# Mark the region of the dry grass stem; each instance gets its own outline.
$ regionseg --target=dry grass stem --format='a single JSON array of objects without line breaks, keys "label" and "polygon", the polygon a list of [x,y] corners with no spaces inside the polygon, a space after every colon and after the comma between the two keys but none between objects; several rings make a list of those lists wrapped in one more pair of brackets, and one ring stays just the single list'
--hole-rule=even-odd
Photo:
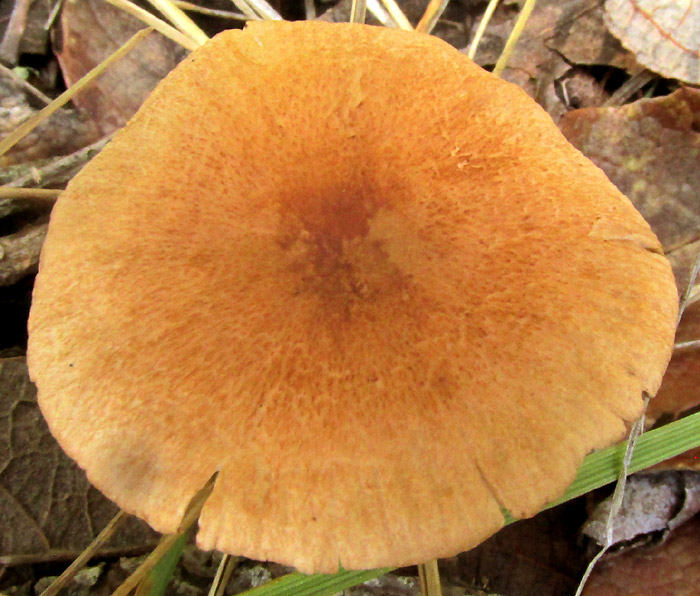
[{"label": "dry grass stem", "polygon": [[50,202],[54,202],[58,197],[62,191],[58,189],[46,189],[24,188],[0,187],[0,199],[25,199],[40,200]]},{"label": "dry grass stem", "polygon": [[469,58],[473,60],[477,52],[478,46],[489,23],[498,5],[500,0],[490,0],[488,5],[483,15],[473,39],[470,44],[467,54]]},{"label": "dry grass stem", "polygon": [[409,31],[415,30],[395,0],[382,0],[383,5],[387,10],[389,14],[399,28]]},{"label": "dry grass stem", "polygon": [[159,18],[128,0],[106,0],[106,1],[124,11],[134,16],[166,37],[188,50],[192,51],[198,48],[200,44]]},{"label": "dry grass stem", "polygon": [[196,522],[207,499],[213,490],[216,473],[191,500],[184,514],[177,533],[164,536],[158,545],[142,564],[113,592],[111,596],[127,596],[144,578],[170,549],[182,534],[188,531]]},{"label": "dry grass stem", "polygon": [[440,577],[439,571],[436,558],[426,563],[418,565],[419,579],[421,594],[421,596],[442,596]]},{"label": "dry grass stem", "polygon": [[250,6],[246,0],[232,0],[232,2],[245,16],[247,20],[260,20],[260,18]]},{"label": "dry grass stem", "polygon": [[237,559],[230,555],[224,554],[221,561],[207,596],[224,596],[225,590],[237,563]]},{"label": "dry grass stem", "polygon": [[116,531],[121,523],[127,518],[127,514],[120,510],[117,514],[89,545],[62,574],[43,591],[40,596],[56,596],[60,590],[67,586],[79,571],[84,568],[88,562]]},{"label": "dry grass stem", "polygon": [[219,18],[235,20],[246,20],[246,16],[241,13],[203,7],[187,1],[181,0],[173,0],[173,3],[179,8],[185,11],[194,12],[200,14]]},{"label": "dry grass stem", "polygon": [[537,0],[525,0],[523,7],[517,19],[513,30],[507,40],[504,48],[494,68],[493,73],[497,76],[501,76],[513,51],[515,45],[520,37],[535,6]]},{"label": "dry grass stem", "polygon": [[262,19],[271,20],[284,20],[282,16],[265,0],[247,0],[248,3],[252,8]]},{"label": "dry grass stem", "polygon": [[366,12],[367,4],[366,0],[352,0],[352,5],[351,9],[350,22],[355,23],[365,23],[366,17]]},{"label": "dry grass stem", "polygon": [[162,13],[176,28],[187,36],[199,46],[204,45],[209,39],[207,35],[179,8],[170,0],[148,0],[151,5]]},{"label": "dry grass stem", "polygon": [[431,33],[437,22],[447,6],[450,0],[431,0],[425,12],[416,27],[416,31],[424,33]]},{"label": "dry grass stem", "polygon": [[147,28],[138,32],[133,36],[121,47],[80,79],[68,89],[44,108],[29,118],[0,142],[0,156],[5,153],[25,136],[51,115],[63,106],[79,92],[135,47],[153,29]]}]

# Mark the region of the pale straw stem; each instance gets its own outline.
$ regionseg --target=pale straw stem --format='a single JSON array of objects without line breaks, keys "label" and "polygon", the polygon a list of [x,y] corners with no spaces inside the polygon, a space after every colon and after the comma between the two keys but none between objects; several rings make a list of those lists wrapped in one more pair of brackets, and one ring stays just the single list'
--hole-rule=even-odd
[{"label": "pale straw stem", "polygon": [[150,4],[158,10],[180,31],[186,35],[191,39],[199,46],[204,45],[209,39],[207,35],[187,16],[185,12],[173,4],[172,0],[148,0]]},{"label": "pale straw stem", "polygon": [[382,0],[382,2],[391,17],[401,30],[414,31],[413,27],[395,0]]},{"label": "pale straw stem", "polygon": [[497,76],[501,75],[508,61],[517,42],[520,37],[535,6],[537,0],[525,0],[525,3],[516,21],[515,25],[495,66],[493,73]]},{"label": "pale straw stem", "polygon": [[188,50],[192,51],[201,46],[191,38],[149,12],[133,3],[128,0],[106,0],[107,2],[137,18],[163,35]]},{"label": "pale straw stem", "polygon": [[350,20],[351,23],[365,23],[366,17],[366,13],[367,5],[366,0],[352,0]]},{"label": "pale straw stem", "polygon": [[109,68],[114,63],[123,57],[137,45],[153,29],[147,28],[138,32],[116,51],[80,79],[68,89],[60,95],[44,108],[29,118],[0,142],[0,156],[5,153],[47,118],[63,106],[78,93]]},{"label": "pale straw stem", "polygon": [[449,0],[430,0],[427,8],[420,21],[416,27],[416,31],[424,33],[431,33],[437,22],[447,6]]},{"label": "pale straw stem", "polygon": [[498,5],[500,0],[490,0],[490,1],[484,13],[477,29],[468,49],[467,55],[470,59],[474,59],[480,42],[487,27]]}]

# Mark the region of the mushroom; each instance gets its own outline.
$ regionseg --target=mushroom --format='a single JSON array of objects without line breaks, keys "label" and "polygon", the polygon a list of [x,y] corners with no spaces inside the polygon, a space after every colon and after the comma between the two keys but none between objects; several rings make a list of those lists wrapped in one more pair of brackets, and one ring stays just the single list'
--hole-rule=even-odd
[{"label": "mushroom", "polygon": [[305,573],[402,565],[455,554],[474,546],[504,525],[503,508],[516,517],[531,516],[566,489],[586,453],[620,439],[643,406],[642,393],[655,394],[670,356],[678,305],[673,276],[657,239],[637,211],[597,168],[566,142],[547,115],[522,90],[482,70],[448,44],[427,35],[353,24],[253,22],[243,31],[225,31],[188,57],[160,84],[126,128],[70,184],[56,204],[41,261],[30,319],[29,364],[44,415],[60,444],[106,495],[162,532],[174,531],[191,496],[218,470],[216,485],[200,516],[200,546],[293,565]]}]

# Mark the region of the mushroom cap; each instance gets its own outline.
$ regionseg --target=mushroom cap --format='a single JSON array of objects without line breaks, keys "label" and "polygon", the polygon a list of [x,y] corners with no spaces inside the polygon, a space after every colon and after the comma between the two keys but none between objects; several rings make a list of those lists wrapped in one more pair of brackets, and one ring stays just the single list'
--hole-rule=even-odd
[{"label": "mushroom cap", "polygon": [[566,489],[586,453],[621,438],[642,407],[642,393],[655,394],[671,352],[678,300],[670,267],[647,223],[602,172],[566,142],[547,115],[520,89],[489,74],[442,41],[426,35],[351,24],[265,22],[221,34],[185,59],[158,87],[126,128],[72,181],[55,206],[41,262],[30,319],[29,364],[44,415],[61,445],[106,495],[162,532],[175,531],[191,496],[218,470],[215,488],[201,514],[198,541],[201,547],[294,565],[303,572],[405,565],[468,550],[503,526],[502,507],[517,517],[530,516]]}]

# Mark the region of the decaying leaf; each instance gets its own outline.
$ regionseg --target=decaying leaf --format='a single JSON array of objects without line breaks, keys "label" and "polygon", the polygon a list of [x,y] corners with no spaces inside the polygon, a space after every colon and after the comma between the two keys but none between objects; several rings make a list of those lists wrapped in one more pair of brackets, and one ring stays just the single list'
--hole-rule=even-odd
[{"label": "decaying leaf", "polygon": [[637,61],[648,68],[669,78],[674,78],[693,84],[700,85],[700,4],[696,0],[607,0],[605,5],[606,15],[606,23],[613,34],[629,49],[636,55]]},{"label": "decaying leaf", "polygon": [[590,108],[572,111],[561,119],[560,128],[570,142],[601,167],[617,187],[628,196],[650,224],[668,252],[700,239],[700,202],[696,191],[700,186],[700,90],[685,88],[665,97],[640,100],[619,108]]},{"label": "decaying leaf", "polygon": [[[117,508],[89,484],[84,474],[63,452],[50,434],[36,403],[36,391],[29,379],[24,359],[20,358],[0,359],[0,529],[0,564],[10,565],[16,562],[36,561],[74,558],[96,535],[116,513]],[[142,522],[134,518],[128,520],[104,550],[104,555],[137,551],[152,547],[156,538],[156,534]]]},{"label": "decaying leaf", "polygon": [[595,568],[583,592],[584,596],[697,596],[700,583],[700,515],[673,532],[665,543],[651,548],[634,549],[603,561]]},{"label": "decaying leaf", "polygon": [[[88,111],[92,116],[102,136],[113,132],[125,124],[160,80],[186,55],[186,51],[161,35],[150,35],[136,48],[118,62],[73,100],[77,106]],[[62,47],[58,57],[66,83],[72,84],[107,57],[144,26],[139,20],[101,0],[66,0],[62,14]]]},{"label": "decaying leaf", "polygon": [[[667,534],[687,521],[700,511],[700,474],[696,472],[663,471],[637,474],[628,478],[621,507],[613,522],[613,545],[632,544],[643,544],[663,540]],[[597,505],[582,531],[601,546],[606,543],[606,528],[613,497],[609,497]]]}]

